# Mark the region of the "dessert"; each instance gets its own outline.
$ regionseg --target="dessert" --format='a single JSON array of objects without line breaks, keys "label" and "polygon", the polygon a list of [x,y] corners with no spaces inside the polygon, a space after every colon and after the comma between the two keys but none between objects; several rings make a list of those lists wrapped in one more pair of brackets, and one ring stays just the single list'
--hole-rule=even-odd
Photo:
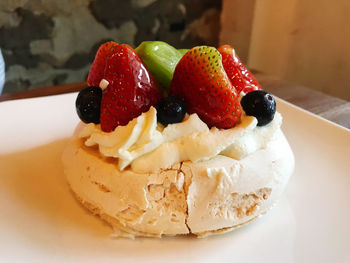
[{"label": "dessert", "polygon": [[258,83],[237,57],[232,47],[226,45],[218,48],[203,46],[195,47],[190,50],[178,50],[163,42],[143,42],[135,51],[128,45],[108,42],[100,47],[90,71],[88,79],[88,87],[80,92],[76,102],[77,112],[82,121],[78,126],[62,157],[67,179],[75,195],[85,207],[112,225],[116,235],[124,237],[193,234],[201,236],[225,232],[247,223],[268,211],[281,195],[294,168],[294,158],[290,147],[281,130],[282,116],[276,110],[276,103],[271,95],[261,90]]}]

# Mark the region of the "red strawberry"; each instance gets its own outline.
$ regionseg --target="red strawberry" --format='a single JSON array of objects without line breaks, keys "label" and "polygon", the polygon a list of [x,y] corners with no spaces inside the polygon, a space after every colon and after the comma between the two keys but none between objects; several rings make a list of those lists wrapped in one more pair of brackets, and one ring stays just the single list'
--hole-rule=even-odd
[{"label": "red strawberry", "polygon": [[215,48],[206,46],[199,46],[192,49],[186,53],[176,66],[171,84],[170,95],[177,96],[183,98],[187,105],[189,113],[197,113],[202,120],[209,126],[215,126],[219,128],[231,128],[240,122],[241,109],[237,94],[223,68],[220,54]]},{"label": "red strawberry", "polygon": [[98,87],[101,80],[103,79],[104,75],[107,58],[109,58],[115,52],[115,48],[119,45],[115,42],[111,41],[107,42],[100,46],[96,54],[94,61],[91,66],[87,81],[89,86],[93,86]]},{"label": "red strawberry", "polygon": [[222,56],[222,63],[225,70],[232,84],[236,88],[238,95],[242,90],[244,93],[248,93],[252,91],[261,89],[259,84],[250,71],[245,67],[236,54],[235,50],[231,46],[227,45],[223,45],[218,48],[218,50]]},{"label": "red strawberry", "polygon": [[151,106],[157,104],[161,97],[161,93],[158,89],[158,85],[154,80],[151,74],[147,70],[139,57],[129,45],[123,44],[113,47],[114,51],[112,55],[107,60],[103,76],[109,83],[108,87],[103,92],[101,104],[101,112],[100,121],[102,130],[106,132],[113,131],[118,125],[126,125],[129,121],[138,116],[143,112],[148,111]]}]

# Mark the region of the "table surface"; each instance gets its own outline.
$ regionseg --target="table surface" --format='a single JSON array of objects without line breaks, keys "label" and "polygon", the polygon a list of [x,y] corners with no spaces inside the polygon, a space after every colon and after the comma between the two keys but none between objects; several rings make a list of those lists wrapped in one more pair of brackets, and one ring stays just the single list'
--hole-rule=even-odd
[{"label": "table surface", "polygon": [[[350,102],[330,96],[303,86],[281,81],[265,74],[259,73],[255,74],[263,89],[287,101],[304,109],[340,125],[349,129],[350,129]],[[41,88],[33,90],[4,95],[0,96],[0,102],[17,99],[36,97],[60,94],[78,91],[87,85],[85,82],[75,83]]]}]

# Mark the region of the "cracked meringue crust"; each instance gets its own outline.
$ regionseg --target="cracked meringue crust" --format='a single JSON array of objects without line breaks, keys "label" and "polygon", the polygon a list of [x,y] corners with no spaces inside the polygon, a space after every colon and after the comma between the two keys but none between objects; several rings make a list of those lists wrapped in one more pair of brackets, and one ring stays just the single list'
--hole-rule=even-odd
[{"label": "cracked meringue crust", "polygon": [[78,136],[80,128],[78,128],[64,152],[62,157],[67,178],[70,185],[78,200],[92,212],[108,222],[114,228],[116,236],[127,237],[143,236],[158,237],[165,235],[169,236],[192,233],[200,237],[226,232],[245,224],[253,220],[268,210],[281,195],[294,168],[294,159],[292,151],[281,130],[278,131],[272,140],[265,148],[258,150],[239,160],[234,159],[220,154],[208,160],[197,162],[185,161],[173,164],[170,168],[148,173],[137,173],[128,168],[120,172],[116,162],[110,158],[104,157],[100,154],[97,147],[86,147],[83,139]]}]

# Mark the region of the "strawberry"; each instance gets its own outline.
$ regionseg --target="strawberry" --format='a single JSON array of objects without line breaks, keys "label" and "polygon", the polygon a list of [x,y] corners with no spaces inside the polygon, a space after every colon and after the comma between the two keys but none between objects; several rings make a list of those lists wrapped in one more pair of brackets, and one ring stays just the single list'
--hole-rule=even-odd
[{"label": "strawberry", "polygon": [[100,82],[103,78],[106,64],[107,60],[115,51],[115,48],[119,45],[115,42],[111,41],[107,42],[100,46],[96,54],[94,61],[91,66],[87,81],[89,86],[93,86],[98,87]]},{"label": "strawberry", "polygon": [[252,91],[261,89],[259,84],[250,71],[245,67],[236,54],[235,50],[231,46],[227,45],[223,45],[218,48],[218,50],[222,56],[222,63],[225,70],[232,84],[235,88],[238,94],[242,91],[246,94]]},{"label": "strawberry", "polygon": [[220,53],[215,48],[206,46],[201,46],[193,48],[185,54],[176,66],[171,84],[170,95],[181,97],[185,100],[189,113],[197,113],[200,118],[210,127],[215,126],[218,128],[231,128],[240,122],[241,109],[236,90],[233,87],[223,67]]},{"label": "strawberry", "polygon": [[[103,90],[101,105],[101,113],[100,117],[101,129],[106,132],[113,131],[118,125],[126,125],[129,121],[138,116],[143,112],[148,111],[151,106],[157,104],[161,97],[161,93],[158,89],[158,84],[154,81],[153,76],[149,73],[139,57],[129,45],[123,44],[113,47],[113,54],[106,59],[105,64],[104,74],[100,74],[103,68],[98,68],[96,76],[101,77],[109,82],[107,88]],[[104,65],[102,63],[97,65]]]}]

